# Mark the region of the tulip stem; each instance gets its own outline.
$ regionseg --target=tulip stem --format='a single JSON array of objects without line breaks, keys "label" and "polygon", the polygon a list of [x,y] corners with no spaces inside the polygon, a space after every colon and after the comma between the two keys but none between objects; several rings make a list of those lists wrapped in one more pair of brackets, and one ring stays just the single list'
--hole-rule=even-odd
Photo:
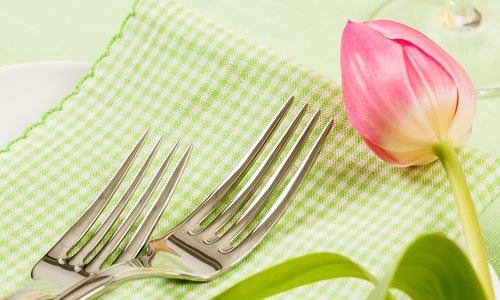
[{"label": "tulip stem", "polygon": [[462,168],[458,160],[453,143],[450,141],[445,141],[436,144],[432,147],[434,154],[436,154],[441,162],[445,170],[453,191],[464,235],[469,258],[482,284],[488,299],[495,299],[488,265],[487,254],[485,248],[484,243],[477,216]]}]

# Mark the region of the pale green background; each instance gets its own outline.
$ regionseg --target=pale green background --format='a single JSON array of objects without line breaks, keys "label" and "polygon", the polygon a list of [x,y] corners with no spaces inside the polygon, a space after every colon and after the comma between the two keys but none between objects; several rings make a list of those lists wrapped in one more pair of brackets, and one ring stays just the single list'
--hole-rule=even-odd
[{"label": "pale green background", "polygon": [[[339,60],[339,46],[340,36],[346,19],[359,20],[366,20],[368,16],[382,1],[376,0],[365,1],[361,0],[301,0],[253,0],[183,0],[185,5],[224,25],[301,63],[337,81],[340,79]],[[22,62],[46,60],[69,60],[92,62],[101,54],[112,36],[117,32],[122,21],[130,9],[132,0],[109,0],[105,1],[91,0],[82,1],[72,0],[18,0],[14,1],[0,0],[0,66]],[[478,100],[479,109],[472,136],[467,143],[495,155],[500,158],[500,97]]]}]

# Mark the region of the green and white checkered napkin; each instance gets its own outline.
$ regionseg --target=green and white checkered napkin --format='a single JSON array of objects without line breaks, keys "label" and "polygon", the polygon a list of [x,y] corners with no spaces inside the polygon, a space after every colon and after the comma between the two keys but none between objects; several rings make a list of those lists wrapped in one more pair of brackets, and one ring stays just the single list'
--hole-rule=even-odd
[{"label": "green and white checkered napkin", "polygon": [[[443,231],[456,240],[461,236],[453,199],[442,169],[437,162],[426,167],[399,169],[383,164],[371,153],[348,123],[338,86],[325,77],[305,69],[210,22],[185,9],[179,3],[160,0],[145,0],[138,2],[104,55],[95,64],[93,70],[59,106],[51,111],[0,155],[0,253],[1,295],[29,281],[30,269],[86,209],[134,144],[147,128],[151,128],[153,137],[166,132],[163,154],[180,138],[182,148],[193,142],[195,149],[184,176],[154,235],[159,236],[181,220],[208,195],[243,155],[285,100],[291,95],[296,95],[295,112],[303,102],[310,102],[309,117],[316,108],[322,108],[322,127],[328,117],[335,117],[336,124],[321,155],[282,219],[255,251],[235,268],[214,281],[206,283],[187,283],[156,278],[127,283],[106,295],[111,299],[173,298],[178,299],[208,298],[251,274],[289,258],[312,252],[327,251],[347,255],[380,276],[409,241],[424,232]],[[478,211],[483,211],[500,195],[499,161],[475,150],[461,148],[460,152]],[[277,298],[309,298],[360,299],[370,290],[369,284],[350,279],[324,282],[296,290]],[[493,255],[500,256],[497,248]]]}]

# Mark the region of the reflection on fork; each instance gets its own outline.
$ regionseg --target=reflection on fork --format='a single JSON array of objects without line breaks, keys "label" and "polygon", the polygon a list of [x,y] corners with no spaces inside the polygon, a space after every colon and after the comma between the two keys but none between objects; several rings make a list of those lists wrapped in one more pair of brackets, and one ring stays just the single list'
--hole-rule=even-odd
[{"label": "reflection on fork", "polygon": [[[31,274],[32,278],[38,281],[26,288],[18,291],[8,297],[8,299],[31,299],[35,298],[53,296],[65,288],[83,279],[100,270],[104,263],[115,251],[138,218],[161,180],[178,147],[178,142],[173,148],[158,169],[148,186],[118,228],[113,232],[112,227],[115,223],[139,185],[158,151],[162,140],[161,136],[158,141],[123,194],[99,227],[91,237],[75,254],[68,256],[69,252],[79,244],[84,236],[102,213],[104,209],[117,190],[141,149],[149,132],[148,130],[142,137],[128,156],[105,188],[80,218],[33,268]],[[158,197],[154,200],[139,226],[134,232],[126,247],[114,262],[114,264],[134,258],[141,250],[149,238],[155,226],[166,207],[181,176],[193,147],[189,146],[173,171]],[[107,243],[99,250],[99,245],[105,241]],[[105,237],[109,233],[113,235],[106,241]],[[97,254],[93,256],[94,250],[98,250]]]},{"label": "reflection on fork", "polygon": [[[306,111],[307,105],[302,107],[278,141],[248,181],[226,207],[220,207],[223,201],[242,179],[263,149],[292,105],[293,96],[285,104],[244,157],[220,185],[182,222],[163,237],[149,243],[147,254],[101,271],[69,288],[57,299],[86,299],[119,282],[127,280],[155,276],[196,281],[206,281],[214,278],[221,273],[231,268],[249,254],[260,242],[280,217],[298,187],[317,157],[333,125],[333,120],[329,120],[296,172],[268,210],[263,212],[276,188],[291,168],[308,139],[319,118],[319,111],[316,111],[297,139],[291,149],[248,206],[244,207],[262,184],[266,175],[285,147],[295,131]],[[217,208],[224,208],[212,221],[211,216]],[[242,214],[238,213],[242,209]]]}]

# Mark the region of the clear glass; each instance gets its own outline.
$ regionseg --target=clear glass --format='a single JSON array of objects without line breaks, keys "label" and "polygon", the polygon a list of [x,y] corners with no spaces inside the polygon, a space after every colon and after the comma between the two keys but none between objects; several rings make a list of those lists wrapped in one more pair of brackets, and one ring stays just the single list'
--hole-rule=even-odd
[{"label": "clear glass", "polygon": [[478,96],[483,97],[494,95],[500,95],[500,0],[467,1],[461,0],[391,0],[385,2],[372,14],[371,19],[387,19],[400,22],[420,30],[451,54],[467,71],[471,77],[477,90]]}]

